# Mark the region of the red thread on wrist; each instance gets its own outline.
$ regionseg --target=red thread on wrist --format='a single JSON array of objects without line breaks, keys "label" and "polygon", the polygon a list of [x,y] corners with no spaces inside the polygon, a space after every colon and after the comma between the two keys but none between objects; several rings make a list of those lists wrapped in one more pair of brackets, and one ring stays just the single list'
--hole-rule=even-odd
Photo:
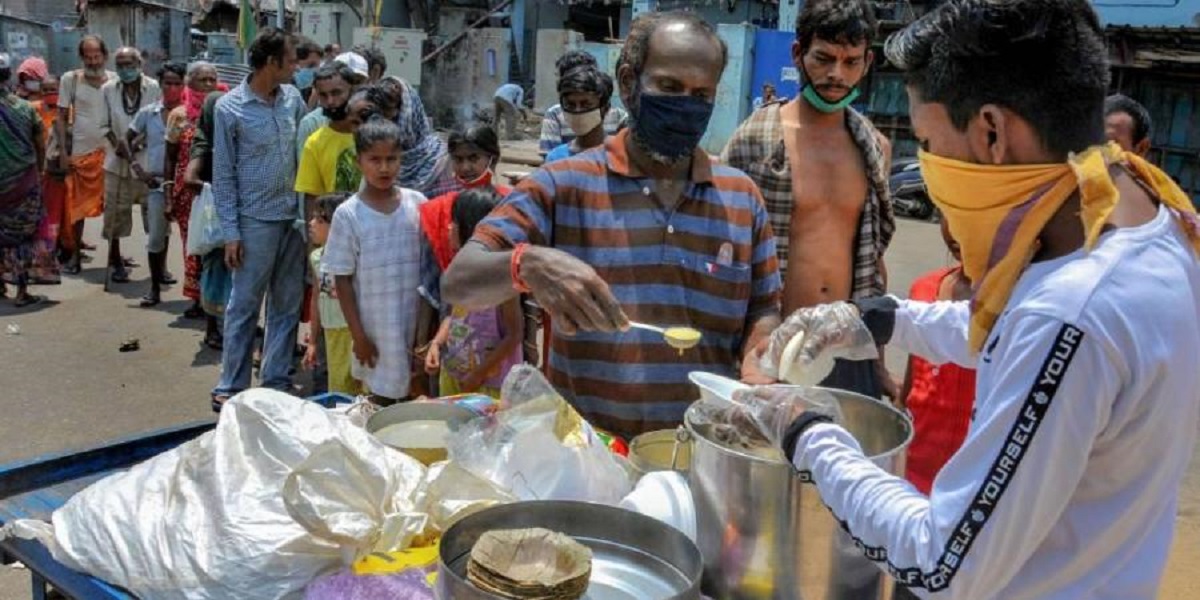
[{"label": "red thread on wrist", "polygon": [[526,243],[518,243],[515,247],[511,255],[510,264],[510,274],[514,289],[519,293],[526,294],[532,292],[520,274],[521,261],[524,254],[530,245]]}]

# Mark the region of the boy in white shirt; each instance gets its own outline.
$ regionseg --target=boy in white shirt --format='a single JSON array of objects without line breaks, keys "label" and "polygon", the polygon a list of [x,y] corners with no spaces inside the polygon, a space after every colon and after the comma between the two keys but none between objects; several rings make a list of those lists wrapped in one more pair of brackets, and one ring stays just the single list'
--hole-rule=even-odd
[{"label": "boy in white shirt", "polygon": [[913,302],[888,297],[802,309],[775,332],[761,359],[773,371],[787,343],[803,334],[801,362],[844,350],[852,339],[894,344],[934,363],[950,362],[979,369],[973,420],[965,443],[936,477],[929,497],[873,465],[848,433],[801,394],[764,387],[741,399],[745,409],[816,484],[825,502],[869,555],[918,597],[972,599],[1154,599],[1170,547],[1180,484],[1195,445],[1200,414],[1200,297],[1200,223],[1187,196],[1156,167],[1104,140],[1103,105],[1109,77],[1102,27],[1087,0],[963,0],[942,6],[887,41],[888,59],[907,73],[914,132],[921,146],[922,174],[962,251],[965,272],[976,285],[972,302]]}]

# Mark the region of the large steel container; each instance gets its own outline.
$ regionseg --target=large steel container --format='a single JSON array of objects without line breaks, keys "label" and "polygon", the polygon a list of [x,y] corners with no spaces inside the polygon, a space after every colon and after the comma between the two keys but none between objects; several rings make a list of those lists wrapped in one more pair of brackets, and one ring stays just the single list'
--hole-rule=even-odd
[{"label": "large steel container", "polygon": [[[777,451],[758,455],[734,449],[713,440],[695,405],[685,414],[685,425],[692,438],[692,457],[688,479],[696,506],[699,544],[705,563],[703,591],[717,600],[874,600],[882,597],[885,577],[879,567],[867,560],[832,516],[813,484],[802,479]],[[910,419],[890,406],[864,396],[839,390],[827,390],[839,400],[846,429],[853,435],[873,462],[890,473],[902,474],[905,450],[913,434]],[[740,383],[711,379],[708,393],[725,395]]]},{"label": "large steel container", "polygon": [[593,555],[590,581],[584,600],[700,600],[701,555],[695,544],[686,536],[672,527],[650,517],[618,508],[582,502],[556,501],[531,501],[493,507],[466,517],[451,526],[442,537],[439,550],[439,571],[435,596],[439,600],[500,600],[500,597],[476,588],[468,582],[467,571],[471,549],[482,535],[491,530],[539,527],[565,534],[591,549]]}]

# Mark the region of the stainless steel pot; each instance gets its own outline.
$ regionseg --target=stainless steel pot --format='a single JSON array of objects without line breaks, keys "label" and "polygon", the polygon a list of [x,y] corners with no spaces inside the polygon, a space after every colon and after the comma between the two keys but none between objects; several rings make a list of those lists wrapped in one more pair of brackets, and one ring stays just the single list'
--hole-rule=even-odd
[{"label": "stainless steel pot", "polygon": [[[691,469],[688,477],[697,511],[699,545],[705,561],[704,593],[719,600],[875,600],[881,597],[886,579],[879,567],[867,560],[832,516],[812,484],[801,480],[791,465],[778,456],[766,457],[745,453],[712,440],[695,406],[685,416],[685,426],[693,438]],[[845,425],[874,463],[892,474],[903,472],[905,450],[913,435],[910,419],[890,406],[870,398],[841,390],[827,390],[839,400]],[[730,391],[729,384],[710,386],[706,393],[722,395]]]},{"label": "stainless steel pot", "polygon": [[498,600],[498,596],[477,589],[467,581],[466,572],[471,549],[482,534],[490,530],[541,527],[569,535],[593,551],[592,575],[584,600],[699,600],[702,561],[699,549],[684,534],[665,524],[647,516],[617,508],[596,504],[562,501],[535,501],[511,504],[490,508],[465,518],[453,525],[442,537],[439,550],[439,571],[435,596],[440,600]]}]

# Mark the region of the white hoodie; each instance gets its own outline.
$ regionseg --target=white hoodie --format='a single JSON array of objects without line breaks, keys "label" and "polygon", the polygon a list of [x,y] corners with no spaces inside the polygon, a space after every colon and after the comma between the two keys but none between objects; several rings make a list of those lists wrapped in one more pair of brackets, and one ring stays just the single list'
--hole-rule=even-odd
[{"label": "white hoodie", "polygon": [[901,301],[892,343],[935,363],[951,362],[978,369],[974,413],[966,442],[939,474],[928,497],[867,461],[850,435],[837,425],[817,424],[800,438],[794,461],[798,468],[810,470],[825,502],[870,556],[921,597],[968,599],[1147,599],[1154,599],[1172,540],[1179,490],[1200,426],[1200,265],[1168,209],[1162,208],[1153,222],[1103,235],[1096,249],[1031,266],[1022,276],[1006,309],[977,358],[969,352],[966,336],[969,313],[967,303]]}]

